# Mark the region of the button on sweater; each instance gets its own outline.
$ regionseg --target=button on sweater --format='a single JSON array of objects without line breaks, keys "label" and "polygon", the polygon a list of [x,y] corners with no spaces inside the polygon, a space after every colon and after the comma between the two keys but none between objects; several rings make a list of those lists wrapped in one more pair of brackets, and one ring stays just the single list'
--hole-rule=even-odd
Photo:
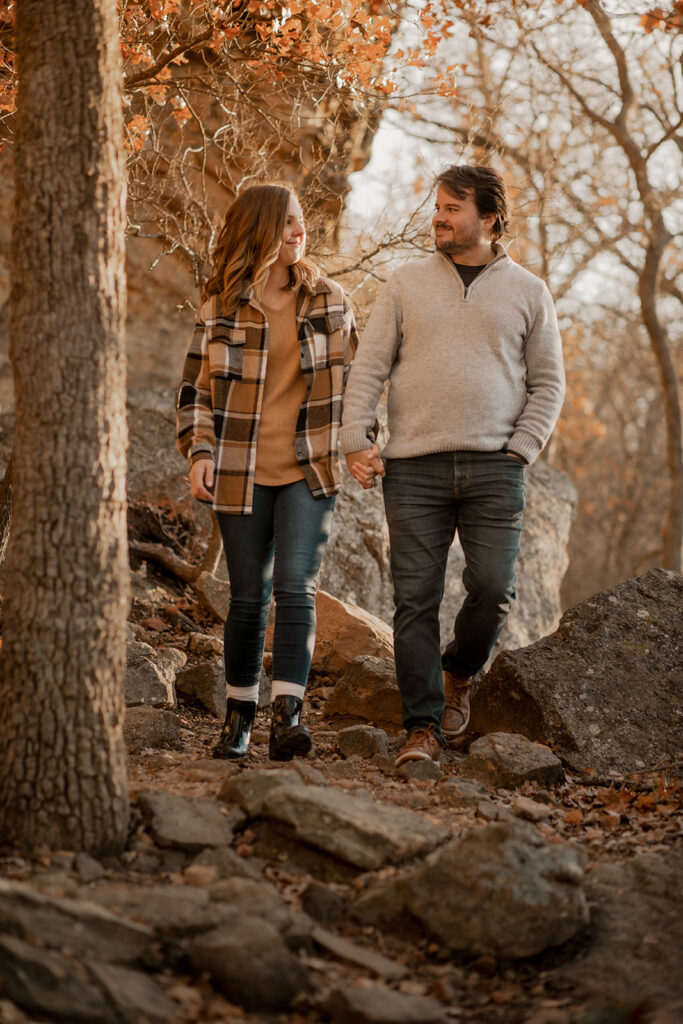
[{"label": "button on sweater", "polygon": [[548,440],[559,415],[565,388],[560,336],[553,302],[545,283],[511,260],[500,243],[492,244],[494,258],[466,289],[450,258],[441,252],[407,263],[395,271],[380,291],[359,346],[345,393],[340,444],[344,453],[366,449],[373,440],[377,404],[388,379],[388,417],[389,439],[382,453],[385,458],[402,458],[450,450],[495,451],[505,449],[519,453],[529,464],[535,460]]}]

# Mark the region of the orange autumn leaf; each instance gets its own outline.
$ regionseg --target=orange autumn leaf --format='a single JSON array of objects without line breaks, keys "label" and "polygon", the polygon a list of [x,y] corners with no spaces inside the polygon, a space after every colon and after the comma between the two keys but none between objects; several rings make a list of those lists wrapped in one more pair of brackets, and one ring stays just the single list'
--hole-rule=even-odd
[{"label": "orange autumn leaf", "polygon": [[658,803],[654,808],[657,813],[667,816],[671,816],[680,812],[681,808],[676,802],[668,802],[666,803]]},{"label": "orange autumn leaf", "polygon": [[638,807],[642,809],[649,809],[655,806],[659,802],[660,798],[659,794],[655,792],[650,793],[639,794],[636,801]]},{"label": "orange autumn leaf", "polygon": [[598,814],[599,823],[603,828],[610,829],[616,828],[620,822],[620,814],[615,811],[603,810]]},{"label": "orange autumn leaf", "polygon": [[166,86],[162,85],[157,85],[149,88],[148,91],[149,96],[158,104],[162,105],[165,103],[168,96],[168,90]]},{"label": "orange autumn leaf", "polygon": [[149,126],[147,119],[142,115],[134,115],[127,123],[127,130],[133,135],[139,135],[145,132]]}]

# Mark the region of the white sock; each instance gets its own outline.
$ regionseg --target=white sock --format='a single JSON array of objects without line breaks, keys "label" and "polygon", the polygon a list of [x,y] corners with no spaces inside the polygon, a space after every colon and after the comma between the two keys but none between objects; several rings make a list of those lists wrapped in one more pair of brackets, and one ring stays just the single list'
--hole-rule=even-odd
[{"label": "white sock", "polygon": [[280,696],[293,696],[303,700],[305,690],[305,686],[291,681],[285,681],[273,680],[271,687],[271,702]]},{"label": "white sock", "polygon": [[226,688],[227,698],[236,700],[245,701],[257,702],[259,694],[259,683],[249,686],[238,687],[226,683]]}]

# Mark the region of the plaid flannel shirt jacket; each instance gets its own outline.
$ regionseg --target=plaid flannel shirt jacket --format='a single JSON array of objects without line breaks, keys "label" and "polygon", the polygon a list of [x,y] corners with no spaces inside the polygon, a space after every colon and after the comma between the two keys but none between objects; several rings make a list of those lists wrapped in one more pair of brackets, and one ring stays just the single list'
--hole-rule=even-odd
[{"label": "plaid flannel shirt jacket", "polygon": [[[252,512],[257,439],[266,376],[269,334],[266,315],[252,296],[250,288],[245,290],[237,308],[225,316],[220,307],[220,296],[212,296],[202,306],[185,364],[178,398],[177,419],[178,451],[192,463],[200,459],[214,458],[216,470],[213,507],[217,511],[244,514]],[[354,316],[341,287],[329,279],[321,278],[311,293],[301,288],[297,296],[296,315],[301,364],[307,391],[299,411],[295,437],[295,455],[310,489],[315,498],[337,494],[341,479],[337,446],[341,419],[343,390],[358,342]]]}]

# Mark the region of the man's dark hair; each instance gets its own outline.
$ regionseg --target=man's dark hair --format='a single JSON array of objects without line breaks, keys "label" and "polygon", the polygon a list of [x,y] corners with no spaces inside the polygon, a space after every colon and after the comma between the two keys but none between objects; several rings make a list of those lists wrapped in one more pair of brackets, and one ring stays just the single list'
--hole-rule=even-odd
[{"label": "man's dark hair", "polygon": [[472,197],[480,217],[485,217],[492,214],[496,215],[491,234],[492,240],[496,241],[506,232],[509,225],[509,216],[507,190],[502,176],[492,168],[481,165],[450,165],[438,175],[435,182],[436,186],[442,185],[450,193],[461,200]]}]

